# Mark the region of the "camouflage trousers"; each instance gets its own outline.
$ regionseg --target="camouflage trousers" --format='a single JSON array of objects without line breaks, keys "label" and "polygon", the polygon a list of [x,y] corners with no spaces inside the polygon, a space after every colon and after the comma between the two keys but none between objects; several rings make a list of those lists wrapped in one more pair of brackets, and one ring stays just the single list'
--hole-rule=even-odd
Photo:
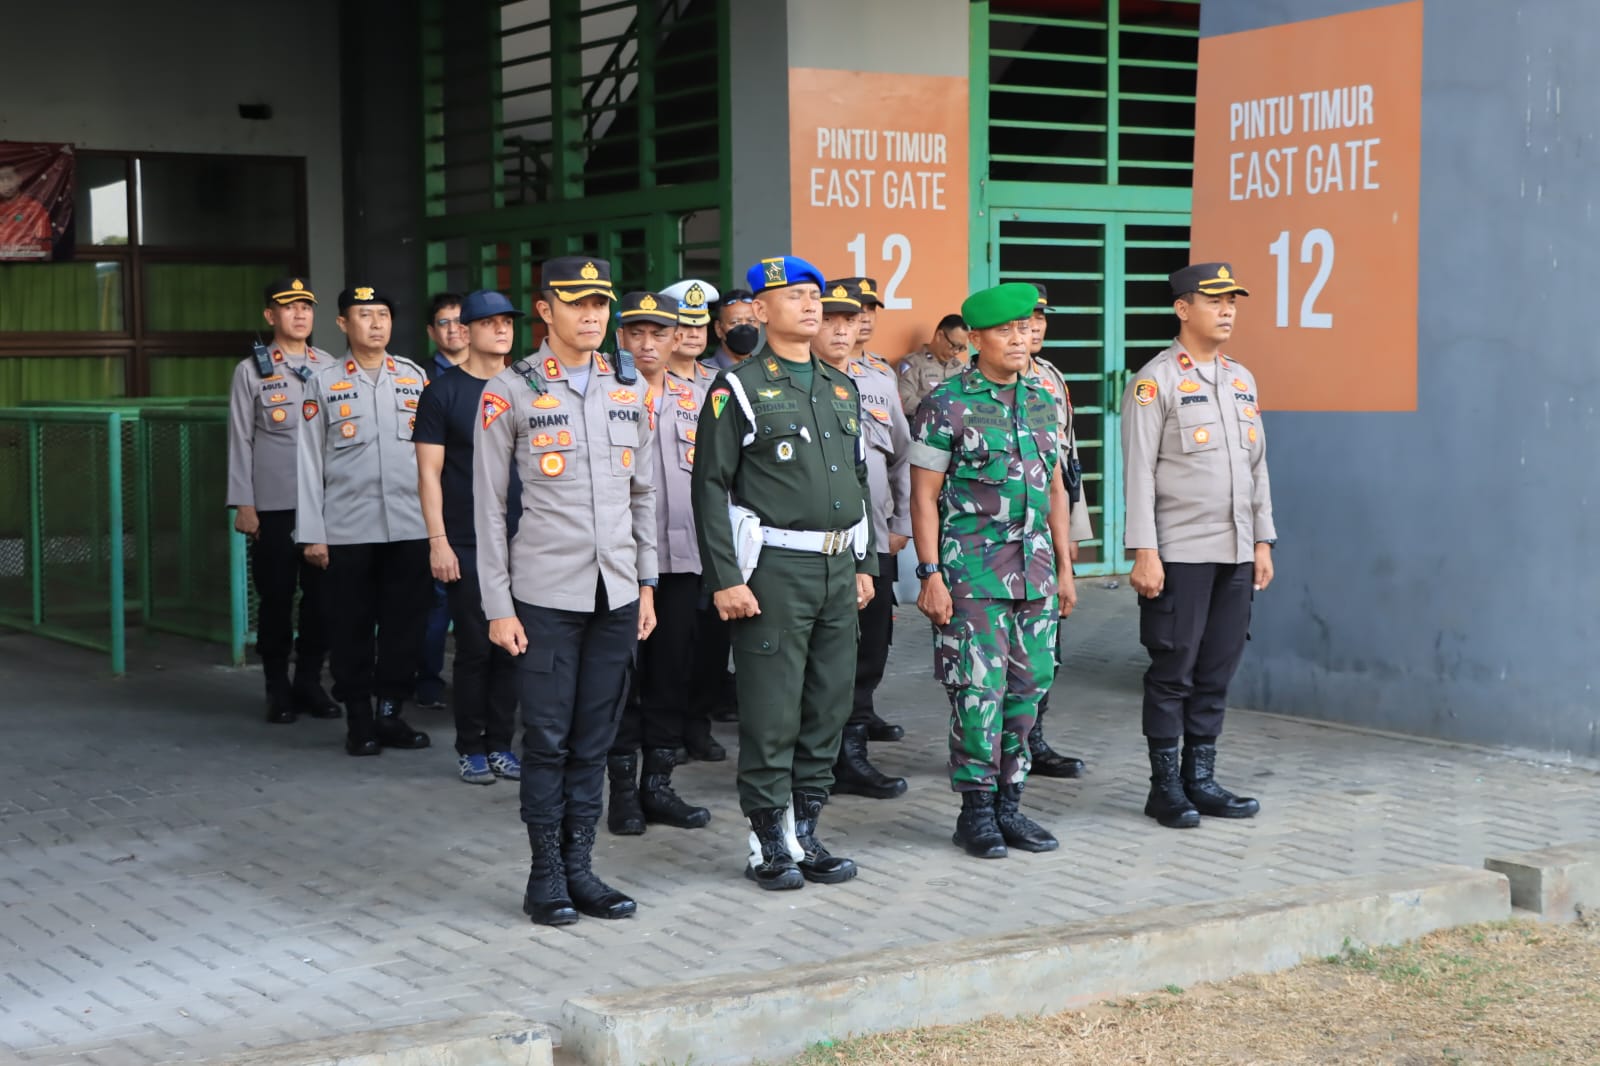
[{"label": "camouflage trousers", "polygon": [[1056,596],[1029,600],[954,598],[951,621],[936,630],[934,675],[946,688],[952,707],[949,768],[954,791],[995,790],[999,784],[1022,783],[1032,765],[1026,738],[1033,725],[1041,697],[1048,690],[1056,670],[1054,654],[1059,622]]}]

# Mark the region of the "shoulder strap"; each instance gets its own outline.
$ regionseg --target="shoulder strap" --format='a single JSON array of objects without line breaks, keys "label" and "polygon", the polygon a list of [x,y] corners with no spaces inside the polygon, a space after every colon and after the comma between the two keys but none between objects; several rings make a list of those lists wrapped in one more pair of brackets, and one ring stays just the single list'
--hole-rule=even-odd
[{"label": "shoulder strap", "polygon": [[756,440],[755,418],[752,406],[737,374],[728,371],[724,376],[735,399],[747,420],[749,428],[742,441],[742,446],[748,447]]}]

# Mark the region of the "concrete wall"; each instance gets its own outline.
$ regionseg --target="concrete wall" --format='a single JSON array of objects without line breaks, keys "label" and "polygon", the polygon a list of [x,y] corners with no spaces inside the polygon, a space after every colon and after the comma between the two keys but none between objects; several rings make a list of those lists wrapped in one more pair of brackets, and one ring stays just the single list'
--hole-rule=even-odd
[{"label": "concrete wall", "polygon": [[[339,111],[340,89],[338,5],[320,0],[281,0],[275,5],[220,4],[203,0],[76,0],[70,3],[28,4],[0,71],[0,140],[61,141],[96,149],[306,156],[311,272],[320,289],[336,291],[343,268],[343,218]],[[274,117],[263,122],[239,118],[239,103],[270,103]]]},{"label": "concrete wall", "polygon": [[[1257,599],[1253,638],[1233,694],[1240,704],[1406,732],[1596,757],[1600,749],[1600,657],[1596,650],[1600,573],[1591,560],[1600,502],[1592,294],[1598,258],[1593,159],[1600,122],[1600,71],[1591,60],[1600,41],[1600,11],[1588,0],[1512,4],[1497,0],[1430,0],[1425,10],[1421,183],[1418,411],[1405,414],[1268,413],[1279,544],[1276,585]],[[1379,5],[1328,0],[1209,0],[1202,7],[1202,34],[1207,36]]]}]

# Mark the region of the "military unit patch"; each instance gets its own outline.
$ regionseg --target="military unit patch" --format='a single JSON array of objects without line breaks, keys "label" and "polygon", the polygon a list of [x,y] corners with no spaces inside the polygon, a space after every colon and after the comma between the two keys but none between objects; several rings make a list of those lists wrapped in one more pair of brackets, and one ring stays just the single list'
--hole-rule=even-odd
[{"label": "military unit patch", "polygon": [[778,441],[776,452],[776,460],[784,462],[791,461],[794,456],[794,445],[788,440]]},{"label": "military unit patch", "polygon": [[308,421],[316,417],[319,412],[319,406],[316,401],[307,399],[303,402],[302,411],[304,419]]},{"label": "military unit patch", "polygon": [[483,423],[483,428],[487,430],[501,414],[510,409],[511,405],[508,401],[494,393],[485,392],[482,397]]},{"label": "military unit patch", "polygon": [[1141,379],[1135,383],[1134,397],[1139,406],[1148,406],[1156,399],[1158,392],[1157,383],[1151,379]]},{"label": "military unit patch", "polygon": [[718,388],[712,392],[710,397],[712,412],[714,418],[720,418],[723,411],[729,398],[730,392],[725,388]]}]

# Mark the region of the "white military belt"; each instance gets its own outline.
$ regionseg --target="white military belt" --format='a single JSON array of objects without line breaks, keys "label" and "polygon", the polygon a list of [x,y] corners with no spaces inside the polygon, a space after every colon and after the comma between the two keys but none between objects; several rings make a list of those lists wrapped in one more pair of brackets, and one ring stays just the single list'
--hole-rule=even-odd
[{"label": "white military belt", "polygon": [[851,550],[856,529],[825,531],[813,531],[795,530],[762,526],[763,545],[830,556],[842,555]]}]

